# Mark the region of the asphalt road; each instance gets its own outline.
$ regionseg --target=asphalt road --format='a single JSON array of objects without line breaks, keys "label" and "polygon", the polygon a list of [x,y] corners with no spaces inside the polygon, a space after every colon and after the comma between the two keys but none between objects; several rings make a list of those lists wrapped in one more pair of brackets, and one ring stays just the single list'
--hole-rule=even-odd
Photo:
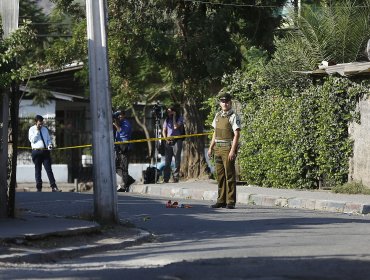
[{"label": "asphalt road", "polygon": [[[234,210],[209,208],[210,202],[200,201],[177,201],[181,203],[191,204],[192,208],[165,208],[166,199],[120,193],[118,206],[120,218],[155,234],[155,241],[124,249],[97,253],[76,258],[59,260],[55,263],[29,264],[10,264],[0,267],[0,279],[264,279],[278,280],[287,279],[370,279],[370,256],[369,252],[370,236],[370,215],[360,216],[294,209],[242,206]],[[76,215],[69,205],[78,203],[80,211],[89,216],[92,204],[92,195],[70,194],[47,205],[30,200],[21,202],[24,206],[35,211],[41,207],[50,207],[50,214],[61,215],[68,211],[71,216]]]}]

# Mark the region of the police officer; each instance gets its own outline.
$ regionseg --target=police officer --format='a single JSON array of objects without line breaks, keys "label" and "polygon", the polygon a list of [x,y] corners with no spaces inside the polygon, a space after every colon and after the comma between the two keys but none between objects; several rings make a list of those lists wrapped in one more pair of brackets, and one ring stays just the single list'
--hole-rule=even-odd
[{"label": "police officer", "polygon": [[240,118],[234,111],[232,108],[232,96],[227,92],[222,89],[218,95],[221,109],[216,115],[213,121],[212,126],[215,128],[208,152],[209,158],[214,153],[215,165],[215,169],[217,174],[218,190],[218,198],[216,203],[211,206],[213,208],[221,208],[234,209],[236,201],[236,185],[235,162],[240,135],[241,125]]}]

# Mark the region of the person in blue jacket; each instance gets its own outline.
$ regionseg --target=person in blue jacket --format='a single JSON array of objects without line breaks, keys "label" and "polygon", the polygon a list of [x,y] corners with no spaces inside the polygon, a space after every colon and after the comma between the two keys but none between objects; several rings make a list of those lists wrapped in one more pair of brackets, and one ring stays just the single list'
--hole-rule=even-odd
[{"label": "person in blue jacket", "polygon": [[[130,148],[131,148],[129,143],[119,143],[115,145],[116,167],[116,173],[122,178],[121,183],[117,187],[117,191],[121,191],[126,192],[129,190],[129,186],[135,181],[128,173],[129,160]],[[113,119],[114,141],[117,142],[123,142],[131,140],[132,132],[132,127],[130,123],[127,119],[124,111],[118,111],[113,114]]]}]

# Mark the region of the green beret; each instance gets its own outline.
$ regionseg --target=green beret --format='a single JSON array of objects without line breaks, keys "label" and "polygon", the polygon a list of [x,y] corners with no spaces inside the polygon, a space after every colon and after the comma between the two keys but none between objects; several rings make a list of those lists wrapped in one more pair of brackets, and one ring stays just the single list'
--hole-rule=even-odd
[{"label": "green beret", "polygon": [[224,89],[223,89],[218,93],[217,98],[220,100],[230,101],[232,98],[231,94]]}]

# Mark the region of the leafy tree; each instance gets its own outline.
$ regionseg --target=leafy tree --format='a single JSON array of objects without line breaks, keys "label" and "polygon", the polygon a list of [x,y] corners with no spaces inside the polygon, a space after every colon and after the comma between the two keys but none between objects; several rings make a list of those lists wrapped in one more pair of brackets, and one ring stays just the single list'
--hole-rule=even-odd
[{"label": "leafy tree", "polygon": [[36,39],[34,43],[34,51],[28,55],[32,55],[34,60],[39,60],[44,57],[43,53],[43,49],[47,46],[47,35],[49,32],[49,27],[50,25],[48,17],[45,15],[41,7],[36,3],[39,1],[33,0],[26,0],[22,1],[19,1],[19,17],[20,21],[28,21],[33,32],[37,35]]},{"label": "leafy tree", "polygon": [[[25,0],[20,2],[19,15],[21,20],[19,29],[13,33],[10,37],[1,42],[0,50],[1,62],[0,66],[2,69],[0,76],[0,83],[1,87],[6,89],[10,88],[10,99],[11,127],[13,151],[12,158],[10,164],[10,178],[8,204],[8,216],[14,216],[14,207],[16,176],[16,166],[18,139],[18,125],[19,103],[21,96],[19,89],[19,84],[23,81],[28,81],[31,75],[37,74],[37,69],[43,69],[45,58],[45,51],[52,39],[51,33],[53,31],[47,17],[39,6],[36,0]],[[37,91],[33,99],[41,103],[47,102],[48,94],[44,91]]]},{"label": "leafy tree", "polygon": [[360,1],[353,1],[345,0],[339,1],[318,7],[316,6],[303,6],[301,15],[295,19],[298,29],[291,33],[295,39],[307,50],[307,57],[312,60],[320,61],[324,60],[339,63],[352,62],[364,59],[364,52],[367,40],[370,36],[370,0]]},{"label": "leafy tree", "polygon": [[[111,64],[113,76],[118,80],[113,80],[114,89],[118,89],[116,99],[131,101],[141,97],[141,100],[149,101],[155,98],[168,102],[174,102],[183,104],[187,133],[197,133],[203,131],[205,117],[199,106],[220,88],[220,81],[223,74],[232,72],[236,67],[240,67],[242,62],[241,45],[249,40],[251,44],[263,45],[267,47],[271,47],[272,30],[280,23],[280,18],[272,16],[273,10],[246,6],[238,7],[239,1],[233,2],[234,5],[226,5],[215,2],[200,3],[188,1],[109,1],[112,21],[109,37],[117,43],[118,48],[111,46],[112,59]],[[187,141],[184,149],[185,163],[183,169],[186,177],[198,177],[204,172],[205,168],[203,139],[192,138],[191,141]],[[276,5],[280,5],[285,1],[275,1]],[[116,56],[115,53],[119,48],[122,52]]]},{"label": "leafy tree", "polygon": [[307,78],[296,71],[312,70],[317,68],[321,61],[328,61],[336,63],[359,61],[364,59],[364,52],[366,43],[370,35],[370,1],[366,0],[364,1],[338,1],[333,4],[309,5],[303,5],[300,16],[292,15],[296,29],[288,31],[283,37],[276,37],[274,42],[276,49],[273,58],[264,71],[267,79],[271,85],[290,89],[294,86],[302,89],[309,86],[310,82]]},{"label": "leafy tree", "polygon": [[[226,73],[230,73],[242,65],[242,46],[255,44],[272,50],[272,34],[281,21],[277,11],[286,1],[280,0],[266,2],[261,0],[256,6],[245,5],[245,1],[210,1],[202,3],[194,1],[170,1],[166,0],[152,1],[127,1],[109,0],[109,48],[110,68],[113,98],[113,104],[120,107],[140,101],[149,104],[157,100],[166,104],[175,102],[183,104],[187,133],[203,132],[205,115],[200,109],[202,103],[220,89],[222,76]],[[184,150],[186,166],[182,166],[186,177],[198,177],[205,171],[204,140],[193,138],[187,141]],[[78,10],[73,0],[52,0],[65,10]]]},{"label": "leafy tree", "polygon": [[[16,184],[16,170],[18,139],[18,126],[19,102],[21,97],[19,89],[19,84],[23,81],[28,81],[29,77],[37,72],[37,69],[42,69],[45,65],[45,50],[51,42],[53,33],[57,32],[59,28],[55,28],[51,26],[47,16],[46,16],[38,5],[36,0],[24,0],[20,2],[19,16],[21,20],[19,29],[12,33],[10,37],[0,41],[0,85],[2,89],[10,92],[10,107],[11,121],[10,126],[13,143],[12,142],[13,149],[9,169],[10,181],[7,202],[2,201],[3,205],[7,204],[7,211],[9,216],[14,217],[15,186]],[[45,103],[48,96],[44,91],[39,91],[39,95],[35,95],[35,99],[40,103]]]},{"label": "leafy tree", "polygon": [[[269,62],[258,64],[258,69],[248,69],[236,73],[226,79],[227,88],[236,94],[243,103],[243,117],[247,126],[243,132],[243,144],[240,158],[244,176],[248,182],[270,187],[307,188],[316,188],[320,186],[333,186],[342,184],[347,180],[348,168],[348,159],[352,151],[352,142],[348,135],[348,125],[356,119],[355,109],[357,100],[369,91],[367,86],[342,78],[312,79],[295,71],[300,70],[314,70],[323,59],[339,62],[347,62],[361,58],[361,48],[369,36],[368,17],[369,6],[367,1],[358,2],[338,1],[332,6],[325,4],[321,6],[311,7],[304,6],[301,11],[301,17],[296,18],[297,29],[289,31],[284,37],[275,38],[276,51]],[[350,30],[342,21],[350,25]],[[330,31],[325,30],[329,27],[331,22]]]},{"label": "leafy tree", "polygon": [[10,92],[10,103],[11,129],[13,142],[12,144],[13,152],[10,163],[9,170],[10,179],[9,190],[6,195],[6,197],[0,197],[0,205],[7,205],[6,209],[9,217],[14,217],[15,197],[16,173],[17,148],[18,118],[19,93],[17,86],[20,81],[27,79],[34,70],[34,66],[30,63],[20,64],[29,54],[33,47],[34,34],[30,28],[29,23],[26,22],[15,31],[7,38],[0,41],[0,88],[4,91]]}]

